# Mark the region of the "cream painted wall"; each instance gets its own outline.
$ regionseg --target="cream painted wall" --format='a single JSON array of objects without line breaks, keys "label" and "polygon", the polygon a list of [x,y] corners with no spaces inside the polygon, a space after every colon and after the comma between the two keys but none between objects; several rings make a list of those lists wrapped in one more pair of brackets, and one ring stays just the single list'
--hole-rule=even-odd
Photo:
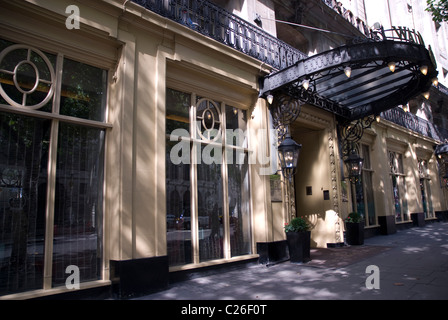
[{"label": "cream painted wall", "polygon": [[[327,247],[327,243],[343,242],[342,231],[343,225],[341,220],[343,209],[340,199],[340,190],[337,146],[334,120],[327,112],[305,107],[300,116],[297,123],[293,126],[294,140],[302,145],[295,182],[296,206],[297,216],[303,216],[308,219],[312,226],[311,235],[311,246],[316,247]],[[312,195],[306,194],[306,187],[312,187]],[[324,191],[328,191],[329,199],[324,201]],[[337,240],[337,232],[341,238]]]},{"label": "cream painted wall", "polygon": [[[4,7],[3,16],[4,34],[12,34],[14,30],[19,41],[32,43],[45,49],[62,50],[67,56],[97,65],[109,66],[110,73],[114,78],[109,89],[109,122],[114,125],[108,134],[107,157],[106,199],[107,233],[111,259],[124,259],[162,255],[166,254],[164,210],[164,154],[158,148],[164,141],[164,106],[166,73],[166,61],[170,60],[182,64],[184,74],[196,70],[199,74],[197,79],[206,79],[207,84],[198,89],[206,94],[210,94],[250,111],[251,146],[255,152],[270,153],[266,148],[267,140],[260,140],[256,130],[268,128],[268,111],[264,100],[257,100],[258,76],[269,71],[258,61],[208,39],[175,23],[148,12],[131,2],[124,8],[119,0],[99,4],[86,1],[79,2],[82,14],[80,32],[71,32],[64,28],[65,18],[64,8],[70,1],[24,1],[25,9],[21,12],[13,12],[18,8],[11,4]],[[298,139],[303,145],[299,166],[307,169],[299,172],[296,179],[297,213],[309,216],[320,225],[328,219],[327,214],[334,206],[331,200],[323,200],[323,189],[333,192],[330,176],[327,131],[321,126],[314,127],[314,131],[301,134]],[[285,212],[278,204],[270,205],[270,191],[267,176],[260,175],[261,163],[256,163],[251,168],[252,196],[255,241],[270,241],[283,237],[283,223]],[[405,165],[408,169],[408,193],[411,212],[421,209],[418,187],[412,182],[417,178],[415,146],[419,146],[418,142],[410,142],[407,134],[399,130],[391,131],[384,127],[378,129],[371,155],[377,172],[382,172],[387,165],[387,147],[396,141],[405,147]],[[242,6],[240,13],[247,16],[257,10],[271,10],[271,2],[245,1]],[[391,193],[388,177],[379,180],[374,174],[376,195]],[[377,196],[378,215],[388,214],[392,203],[385,197]],[[200,82],[189,81],[182,84],[172,79],[173,84],[181,86],[201,86]],[[306,186],[313,186],[313,196],[304,196]],[[45,22],[33,23],[40,19],[44,20],[50,17],[53,23]],[[36,4],[40,12],[29,14]],[[433,196],[440,194],[440,190],[434,187]],[[42,34],[52,34],[42,42]],[[19,16],[22,22],[19,27],[16,22]],[[345,208],[341,205],[340,213],[345,214]],[[319,234],[326,233],[319,228]]]},{"label": "cream painted wall", "polygon": [[[211,95],[248,110],[250,117],[249,126],[251,130],[251,151],[268,155],[267,137],[258,135],[258,130],[268,128],[268,111],[265,101],[256,99],[260,64],[256,61],[171,22],[146,14],[138,27],[134,23],[132,15],[126,14],[118,25],[118,38],[126,44],[123,48],[118,83],[122,86],[116,94],[121,97],[125,110],[118,111],[117,125],[123,130],[118,134],[122,161],[113,165],[118,167],[119,176],[109,171],[114,180],[120,178],[121,189],[117,190],[119,201],[111,196],[111,213],[117,220],[111,222],[110,237],[119,239],[118,245],[112,240],[113,252],[121,259],[162,255],[166,253],[164,204],[164,156],[156,146],[164,144],[164,115],[165,79],[178,88],[193,88],[205,94]],[[334,211],[333,195],[340,197],[340,190],[334,191],[332,187],[328,143],[328,132],[322,123],[313,126],[312,131],[301,134],[295,139],[303,145],[299,166],[299,172],[296,179],[297,214],[307,216],[313,224],[313,245],[323,247],[335,241],[336,212],[343,218],[350,211],[349,204],[339,201],[338,212]],[[414,182],[416,178],[415,151],[407,133],[379,126],[372,147],[372,161],[374,165],[375,205],[378,215],[393,214],[393,202],[387,195],[391,195],[390,177],[383,170],[388,167],[387,149],[392,146],[403,148],[405,166],[408,170],[406,178],[410,212],[421,211],[418,186]],[[264,165],[256,162],[251,168],[251,183],[254,241],[261,242],[284,239],[283,225],[286,220],[284,205],[270,202],[269,177],[259,173]],[[166,74],[166,60],[175,61],[171,70]],[[305,186],[313,187],[313,196],[305,196]],[[181,82],[179,77],[190,75],[192,71],[198,75]],[[323,190],[330,190],[330,200],[323,200]],[[317,115],[325,118],[325,112],[313,110]],[[332,119],[325,119],[327,123],[334,125]],[[111,145],[109,150],[114,150],[117,146]],[[138,10],[130,6],[132,12]]]},{"label": "cream painted wall", "polygon": [[[195,91],[246,110],[249,121],[250,152],[269,156],[268,137],[268,107],[265,100],[258,98],[258,78],[272,71],[264,64],[258,61],[171,21],[154,14],[131,2],[123,6],[123,0],[94,1],[80,0],[76,2],[81,12],[81,29],[69,31],[65,26],[65,7],[73,2],[66,0],[2,1],[0,13],[0,36],[10,40],[31,45],[49,52],[62,54],[70,58],[109,70],[107,135],[104,210],[104,258],[103,279],[109,279],[109,260],[123,260],[166,255],[165,138],[165,94],[167,86]],[[313,225],[313,246],[325,247],[327,243],[335,242],[335,227],[337,214],[343,218],[349,210],[340,198],[340,178],[334,118],[326,112],[306,105],[295,125],[298,134],[293,138],[303,145],[296,182],[297,214],[307,216]],[[416,159],[419,153],[430,157],[431,191],[435,210],[447,210],[447,204],[438,202],[446,189],[440,190],[435,159],[431,154],[433,142],[388,122],[374,125],[371,155],[374,168],[375,205],[378,215],[391,215],[393,208],[387,154],[388,148],[398,148],[404,152],[409,182],[410,211],[422,211],[418,185],[411,179],[417,179]],[[283,224],[287,220],[283,203],[271,203],[269,177],[263,169],[267,166],[256,157],[250,169],[254,249],[256,242],[284,240]],[[332,169],[329,138],[333,138],[336,166]],[[270,1],[259,2],[263,11],[270,9]],[[313,187],[313,196],[305,196],[305,186]],[[323,200],[323,190],[330,190],[330,200]],[[248,5],[247,15],[252,11]],[[335,173],[336,183],[332,180]]]},{"label": "cream painted wall", "polygon": [[373,123],[370,138],[368,140],[366,135],[361,142],[370,146],[370,151],[371,169],[373,170],[372,179],[374,198],[375,210],[377,217],[394,214],[392,213],[393,204],[391,196],[392,194],[392,190],[389,173],[390,170],[388,157],[386,136],[387,128],[382,124]]},{"label": "cream painted wall", "polygon": [[364,139],[363,142],[371,146],[371,161],[373,173],[373,182],[375,202],[375,208],[377,216],[394,215],[394,205],[392,197],[392,188],[388,155],[388,150],[397,152],[403,154],[403,165],[406,175],[405,179],[406,183],[406,197],[408,205],[409,213],[423,212],[423,208],[421,196],[421,191],[419,183],[418,159],[424,159],[428,161],[431,195],[434,211],[439,211],[446,210],[446,204],[438,199],[444,199],[443,194],[444,190],[440,189],[440,182],[438,174],[437,162],[433,153],[433,147],[434,143],[429,139],[402,128],[382,119],[380,123],[374,123],[371,131],[373,134],[371,139]]},{"label": "cream painted wall", "polygon": [[[165,53],[160,53],[160,47],[154,46],[153,42],[146,43],[147,37],[145,33],[145,43],[137,37],[138,65],[136,69],[137,81],[137,89],[135,100],[136,113],[133,120],[134,140],[134,181],[132,197],[132,212],[134,219],[132,230],[132,249],[134,258],[166,254],[165,177],[164,172],[165,153],[163,152],[165,143],[164,110],[165,90],[166,86],[200,94],[246,109],[253,109],[250,127],[256,129],[266,126],[266,108],[263,102],[252,105],[256,100],[257,91],[255,89],[257,85],[255,73],[260,69],[249,69],[243,61],[229,61],[234,59],[219,54],[214,48],[200,47],[192,40],[178,35]],[[266,220],[267,208],[264,199],[267,192],[266,177],[258,174],[255,166],[251,169],[253,202],[253,216],[257,226],[254,230],[255,238],[263,237],[266,233],[262,223],[256,223],[260,220]],[[266,145],[254,138],[251,147],[255,152]],[[158,69],[153,69],[158,65]]]},{"label": "cream painted wall", "polygon": [[[32,44],[39,48],[53,52],[62,52],[71,58],[108,69],[110,78],[108,93],[108,121],[112,126],[107,135],[105,186],[105,255],[108,259],[121,260],[166,255],[165,178],[165,94],[167,78],[174,86],[189,89],[193,87],[203,94],[247,110],[252,131],[267,128],[267,108],[264,100],[258,100],[258,77],[270,71],[267,66],[256,60],[173,22],[151,13],[130,1],[125,7],[121,1],[98,2],[82,1],[78,3],[81,14],[81,30],[69,31],[65,26],[65,8],[70,1],[37,1],[32,2],[22,1],[2,6],[2,36],[21,42]],[[269,195],[268,177],[259,173],[260,164],[256,163],[251,170],[252,207],[254,222],[254,240],[265,241],[272,236],[267,233],[270,210],[266,200]],[[255,153],[260,149],[266,149],[266,144],[251,133],[251,147]],[[167,69],[167,61],[172,61],[175,68]],[[170,75],[167,71],[176,73]]]}]

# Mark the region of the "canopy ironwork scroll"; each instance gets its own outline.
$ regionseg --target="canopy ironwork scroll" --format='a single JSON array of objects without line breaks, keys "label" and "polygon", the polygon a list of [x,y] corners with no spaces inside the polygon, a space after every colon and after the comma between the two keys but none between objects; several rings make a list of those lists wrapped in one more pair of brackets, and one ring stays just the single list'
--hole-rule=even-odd
[{"label": "canopy ironwork scroll", "polygon": [[371,128],[372,123],[376,120],[374,116],[369,116],[364,118],[351,122],[340,125],[339,129],[340,137],[340,148],[341,152],[342,160],[346,160],[351,152],[354,151],[359,155],[359,142],[363,135],[365,130]]},{"label": "canopy ironwork scroll", "polygon": [[274,99],[270,109],[273,120],[274,127],[277,131],[278,137],[278,141],[281,142],[289,131],[289,126],[297,119],[300,114],[302,106],[305,103],[288,95],[280,95]]}]

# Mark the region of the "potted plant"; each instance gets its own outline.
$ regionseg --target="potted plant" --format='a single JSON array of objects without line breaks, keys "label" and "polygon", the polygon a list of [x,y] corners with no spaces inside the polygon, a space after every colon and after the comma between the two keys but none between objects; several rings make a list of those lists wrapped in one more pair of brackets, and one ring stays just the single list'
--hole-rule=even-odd
[{"label": "potted plant", "polygon": [[363,218],[360,214],[356,212],[352,212],[345,220],[346,232],[346,240],[347,244],[352,245],[364,245],[364,222]]},{"label": "potted plant", "polygon": [[285,230],[286,234],[290,258],[290,262],[295,263],[307,262],[311,260],[310,257],[310,235],[309,226],[307,222],[304,218],[300,217],[295,217],[289,223],[285,223]]}]

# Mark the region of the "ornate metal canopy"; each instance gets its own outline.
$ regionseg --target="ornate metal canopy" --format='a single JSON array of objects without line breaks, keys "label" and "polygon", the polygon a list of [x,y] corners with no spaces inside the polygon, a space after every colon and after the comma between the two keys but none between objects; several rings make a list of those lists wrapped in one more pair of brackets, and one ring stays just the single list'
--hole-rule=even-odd
[{"label": "ornate metal canopy", "polygon": [[329,111],[337,115],[338,119],[346,122],[363,118],[370,115],[377,115],[381,112],[401,104],[405,104],[412,98],[429,90],[433,81],[437,76],[436,63],[430,47],[426,48],[420,34],[416,31],[401,27],[394,27],[390,30],[378,29],[371,32],[371,37],[328,51],[303,59],[288,67],[264,77],[261,81],[260,97],[273,96],[274,100],[284,95]]}]

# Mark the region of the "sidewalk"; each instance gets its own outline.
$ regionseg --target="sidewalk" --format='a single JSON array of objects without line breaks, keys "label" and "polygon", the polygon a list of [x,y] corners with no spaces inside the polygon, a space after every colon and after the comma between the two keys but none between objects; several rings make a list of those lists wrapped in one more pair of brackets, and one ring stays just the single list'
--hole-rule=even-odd
[{"label": "sidewalk", "polygon": [[[382,300],[448,300],[448,222],[435,222],[424,227],[399,231],[395,234],[386,236],[378,236],[365,240],[365,245],[340,248],[334,248],[331,252],[324,249],[311,252],[312,262],[305,264],[293,264],[286,262],[268,267],[257,264],[251,264],[217,274],[197,278],[173,284],[166,290],[136,299],[137,300],[293,300],[298,299],[321,300],[373,299]],[[366,281],[373,284],[371,280],[374,274],[366,273],[366,267],[372,265],[379,267],[379,289],[367,289]],[[338,257],[336,250],[341,250]]]}]

